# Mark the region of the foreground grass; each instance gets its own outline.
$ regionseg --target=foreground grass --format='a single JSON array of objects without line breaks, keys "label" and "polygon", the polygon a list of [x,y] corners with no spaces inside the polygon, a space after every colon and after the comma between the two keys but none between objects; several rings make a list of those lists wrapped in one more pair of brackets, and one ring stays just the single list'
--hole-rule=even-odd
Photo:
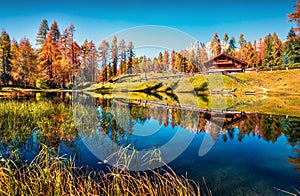
[{"label": "foreground grass", "polygon": [[[131,172],[121,169],[111,169],[107,172],[88,171],[81,168],[76,168],[74,162],[60,156],[55,156],[52,150],[44,146],[40,152],[30,164],[19,166],[17,162],[12,159],[6,159],[2,158],[0,162],[0,195],[200,195],[200,185],[187,177],[177,176],[169,167],[168,171],[161,171],[153,170],[149,172]],[[212,193],[208,192],[209,196]]]}]

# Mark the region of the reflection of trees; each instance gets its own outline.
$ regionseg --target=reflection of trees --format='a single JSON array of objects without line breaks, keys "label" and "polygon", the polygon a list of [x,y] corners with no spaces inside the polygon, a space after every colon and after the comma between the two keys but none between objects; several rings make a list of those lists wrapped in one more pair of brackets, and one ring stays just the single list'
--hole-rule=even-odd
[{"label": "reflection of trees", "polygon": [[198,133],[202,130],[197,127],[199,127],[198,125],[200,121],[199,120],[199,113],[198,111],[188,110],[182,110],[181,113],[181,122],[180,126],[193,132],[194,133]]},{"label": "reflection of trees", "polygon": [[[256,114],[232,113],[224,114],[219,116],[208,111],[200,111],[175,107],[174,108],[159,106],[157,105],[151,106],[151,104],[144,106],[132,103],[123,105],[113,101],[97,101],[103,104],[101,117],[101,125],[106,135],[111,135],[117,140],[117,136],[123,136],[127,131],[128,135],[132,134],[132,128],[135,122],[142,124],[147,120],[156,120],[161,125],[166,127],[170,126],[173,128],[179,126],[194,133],[207,132],[211,133],[216,139],[218,135],[222,135],[222,140],[225,142],[236,138],[238,141],[242,141],[245,137],[250,135],[259,137],[267,141],[276,142],[283,132],[288,138],[291,145],[298,141],[300,131],[295,130],[300,126],[296,123],[299,121],[294,122],[280,118],[282,117]],[[210,129],[208,130],[209,127],[220,127],[218,128]]]},{"label": "reflection of trees", "polygon": [[252,133],[253,137],[255,134],[255,129],[258,123],[259,123],[259,119],[258,115],[247,115],[247,117],[242,120],[238,127],[240,131],[243,135],[250,135]]},{"label": "reflection of trees", "polygon": [[172,108],[171,111],[171,125],[173,129],[175,126],[179,126],[181,121],[181,110],[177,108]]},{"label": "reflection of trees", "polygon": [[[287,137],[288,138],[288,142],[291,146],[296,147],[293,151],[297,153],[297,156],[293,157],[288,157],[290,158],[286,161],[294,164],[298,172],[300,172],[300,151],[298,142],[300,141],[300,121],[294,120],[288,120],[290,121],[286,122],[286,128],[284,129],[284,133]],[[300,174],[299,177],[300,179]]]},{"label": "reflection of trees", "polygon": [[295,146],[300,140],[300,121],[294,120],[288,120],[286,121],[285,122],[286,128],[284,129],[284,133],[287,137],[288,139],[288,143],[293,146]]},{"label": "reflection of trees", "polygon": [[[296,151],[297,155],[296,157],[288,157],[290,158],[286,161],[293,164],[294,164],[298,172],[300,172],[300,149],[298,148],[294,150],[295,153]],[[299,177],[300,179],[300,175],[299,173]]]},{"label": "reflection of trees", "polygon": [[151,117],[149,107],[140,107],[136,105],[130,104],[129,107],[132,119],[138,121],[138,122],[143,124],[145,121]]},{"label": "reflection of trees", "polygon": [[283,129],[283,125],[282,120],[281,118],[269,117],[264,117],[263,132],[263,137],[266,141],[270,141],[270,139],[273,143],[276,142],[278,137],[281,136]]},{"label": "reflection of trees", "polygon": [[[245,118],[238,122],[226,127],[227,134],[222,137],[225,142],[229,139],[233,140],[236,133],[236,136],[240,142],[244,137],[249,135],[261,137],[265,140],[268,141],[276,142],[279,137],[283,134],[287,137],[288,141],[292,146],[296,145],[300,138],[300,121],[298,120],[287,119],[280,117],[276,116],[274,117],[265,115],[253,114],[248,114]],[[234,127],[238,128],[239,132],[234,133]]]}]

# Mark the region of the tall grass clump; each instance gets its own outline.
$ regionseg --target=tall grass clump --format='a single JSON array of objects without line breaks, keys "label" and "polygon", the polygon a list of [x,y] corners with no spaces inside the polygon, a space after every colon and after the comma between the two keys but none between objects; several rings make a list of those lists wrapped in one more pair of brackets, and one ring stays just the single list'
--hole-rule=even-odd
[{"label": "tall grass clump", "polygon": [[[57,156],[54,150],[47,147],[43,146],[40,152],[30,164],[19,166],[17,162],[7,158],[0,158],[0,195],[200,195],[201,191],[198,183],[183,176],[178,176],[169,167],[165,170],[153,170],[146,172],[131,172],[127,170],[115,168],[111,168],[106,172],[83,168],[77,168],[72,160],[63,156]],[[209,195],[211,195],[210,191],[207,189]]]}]

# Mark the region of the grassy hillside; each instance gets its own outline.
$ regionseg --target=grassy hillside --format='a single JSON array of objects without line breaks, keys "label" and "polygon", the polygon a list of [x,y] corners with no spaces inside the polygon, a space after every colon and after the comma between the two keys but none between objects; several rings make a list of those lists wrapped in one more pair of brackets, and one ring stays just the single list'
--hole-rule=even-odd
[{"label": "grassy hillside", "polygon": [[140,90],[150,88],[160,83],[162,83],[161,87],[155,90],[160,91],[166,91],[166,89],[171,89],[175,93],[179,93],[197,91],[205,92],[220,91],[227,91],[234,90],[234,94],[243,94],[248,92],[257,93],[284,94],[300,94],[300,70],[282,70],[278,71],[272,71],[258,72],[244,73],[234,74],[230,76],[222,75],[218,74],[200,75],[178,78],[170,78],[168,79],[164,78],[160,79],[158,78],[154,80],[141,82],[120,82],[115,86],[122,89],[127,88],[129,91]]},{"label": "grassy hillside", "polygon": [[278,71],[272,71],[260,72],[256,73],[256,72],[235,74],[235,76],[240,79],[244,81],[248,84],[252,86],[262,88],[266,88],[269,93],[288,94],[299,94],[300,92],[300,70],[282,70]]},{"label": "grassy hillside", "polygon": [[[89,83],[79,90],[101,92],[107,93],[145,91],[165,92],[172,93],[188,93],[192,92],[197,94],[218,93],[224,93],[243,94],[252,93],[275,94],[281,95],[288,94],[300,95],[300,70],[282,70],[280,71],[271,71],[257,72],[233,74],[228,76],[219,74],[213,74],[189,76],[164,74],[159,74],[159,75],[152,73],[147,74],[148,81],[143,79],[145,75],[125,75],[120,77],[111,83]],[[4,92],[11,91],[25,92],[26,91],[41,91],[36,89],[22,89],[14,87],[2,87],[0,91]],[[52,89],[48,89],[49,92],[58,90],[65,91],[70,91],[72,90]]]}]

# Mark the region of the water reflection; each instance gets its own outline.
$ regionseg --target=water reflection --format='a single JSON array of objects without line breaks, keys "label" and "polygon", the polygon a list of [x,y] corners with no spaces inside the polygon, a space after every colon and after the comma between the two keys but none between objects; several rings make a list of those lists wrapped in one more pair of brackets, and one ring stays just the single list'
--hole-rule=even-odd
[{"label": "water reflection", "polygon": [[[159,106],[148,104],[137,104],[127,103],[122,100],[100,99],[94,99],[95,105],[99,107],[101,127],[102,127],[104,135],[113,135],[112,140],[118,140],[117,135],[123,137],[125,131],[130,135],[132,132],[132,127],[135,123],[142,124],[149,120],[155,120],[161,126],[174,128],[179,126],[195,134],[203,132],[210,134],[214,141],[217,141],[220,136],[225,143],[228,139],[232,140],[236,137],[241,142],[246,135],[258,136],[266,141],[275,143],[279,137],[283,134],[287,137],[290,145],[294,146],[299,141],[300,135],[300,131],[296,131],[300,128],[299,118],[295,117],[291,117],[262,114],[238,112],[232,112],[218,113],[218,111],[208,111],[204,110],[176,108],[165,106]],[[217,128],[211,129],[212,126],[208,126],[208,124],[215,124]],[[234,132],[235,128],[239,130],[238,132]]]},{"label": "water reflection", "polygon": [[[96,98],[83,94],[79,94],[81,101],[82,112],[81,117],[87,119],[84,124],[79,124],[84,132],[78,133],[77,125],[73,118],[72,99],[69,94],[59,93],[38,95],[34,93],[20,100],[20,94],[11,100],[2,99],[0,110],[0,138],[1,142],[0,149],[1,154],[5,156],[15,156],[25,160],[30,160],[38,153],[41,143],[57,149],[58,153],[67,153],[75,158],[78,165],[89,165],[93,167],[99,167],[97,158],[92,156],[81,141],[82,138],[89,137],[100,141],[104,138],[117,145],[135,144],[137,149],[148,149],[154,147],[161,147],[170,140],[179,128],[189,135],[196,135],[188,150],[175,160],[173,164],[179,168],[178,172],[186,170],[194,171],[199,169],[197,164],[193,164],[193,160],[201,162],[201,167],[206,167],[216,161],[226,160],[230,150],[232,155],[236,154],[235,158],[245,160],[237,163],[247,164],[244,155],[239,157],[239,143],[249,145],[243,150],[252,148],[266,152],[270,158],[269,162],[279,159],[284,161],[281,166],[288,169],[283,171],[289,177],[300,171],[300,153],[299,149],[300,133],[300,118],[292,117],[253,113],[247,113],[235,111],[211,111],[203,109],[176,106],[169,106],[165,104],[155,104],[146,101],[132,102],[126,99],[104,99]],[[204,135],[209,135],[214,143],[219,143],[211,154],[216,156],[201,159],[192,153],[197,152]],[[253,159],[259,162],[264,159],[265,154]],[[277,146],[277,151],[268,150],[272,145]],[[297,171],[292,170],[288,165],[293,164]],[[188,160],[190,161],[188,165],[182,166]],[[153,128],[159,130],[152,134]],[[284,147],[287,143],[290,148]],[[211,168],[210,172],[215,171]]]}]

